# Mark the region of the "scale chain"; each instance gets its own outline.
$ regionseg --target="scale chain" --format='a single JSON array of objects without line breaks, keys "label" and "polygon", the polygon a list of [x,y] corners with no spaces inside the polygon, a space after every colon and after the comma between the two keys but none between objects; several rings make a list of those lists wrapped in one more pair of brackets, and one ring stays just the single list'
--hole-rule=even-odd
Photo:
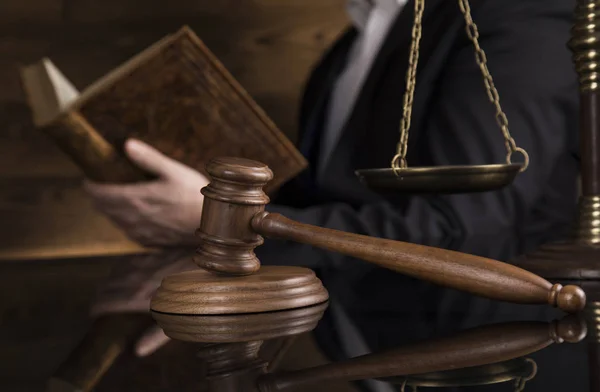
[{"label": "scale chain", "polygon": [[411,123],[412,111],[416,81],[416,76],[419,57],[419,49],[422,32],[422,21],[425,5],[425,0],[415,0],[415,13],[412,31],[412,39],[409,58],[409,65],[406,77],[406,90],[404,95],[403,110],[403,114],[400,126],[400,140],[397,146],[397,154],[393,157],[391,165],[394,170],[407,167],[406,157],[408,144],[408,136]]},{"label": "scale chain", "polygon": [[[512,154],[519,152],[524,156],[524,162],[521,172],[527,169],[529,162],[529,154],[522,148],[517,146],[516,142],[509,132],[508,119],[501,106],[499,94],[487,65],[487,57],[479,42],[479,34],[477,26],[471,16],[469,0],[458,0],[460,9],[464,16],[466,25],[466,32],[475,49],[475,57],[482,74],[488,97],[495,107],[496,111],[496,121],[503,134],[507,151],[506,161],[510,165]],[[412,109],[416,84],[416,76],[419,57],[419,49],[422,32],[422,21],[425,4],[425,0],[415,0],[415,14],[412,32],[412,39],[409,58],[409,65],[406,77],[406,89],[403,101],[403,116],[400,123],[400,140],[397,146],[397,151],[390,164],[396,175],[398,169],[408,168],[406,159],[408,144],[409,129],[411,124]]]},{"label": "scale chain", "polygon": [[499,94],[496,88],[491,74],[487,65],[487,57],[484,51],[479,44],[479,32],[477,26],[473,20],[471,14],[469,0],[458,0],[460,9],[464,16],[466,25],[466,32],[469,38],[472,42],[475,49],[475,58],[483,76],[487,94],[490,100],[494,104],[496,111],[496,121],[503,134],[507,151],[507,163],[511,163],[511,155],[517,152],[522,154],[525,160],[521,171],[525,171],[529,164],[529,158],[528,154],[524,149],[517,146],[514,139],[509,132],[508,119],[501,106]]}]

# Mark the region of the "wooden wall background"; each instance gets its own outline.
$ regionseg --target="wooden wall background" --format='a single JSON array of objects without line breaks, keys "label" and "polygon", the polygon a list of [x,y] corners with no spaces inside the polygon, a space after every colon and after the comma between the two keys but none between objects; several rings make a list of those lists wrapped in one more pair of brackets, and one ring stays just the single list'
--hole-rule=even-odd
[{"label": "wooden wall background", "polygon": [[80,172],[48,140],[33,129],[18,79],[18,67],[48,56],[78,88],[82,89],[96,79],[163,36],[188,23],[272,118],[293,139],[295,135],[296,109],[305,78],[312,66],[345,25],[344,0],[143,0],[1,0],[0,5],[0,259],[24,259],[122,253],[139,250],[103,217],[95,213],[80,189]]},{"label": "wooden wall background", "polygon": [[[81,258],[85,256],[119,254],[139,249],[104,218],[95,212],[80,189],[81,175],[77,168],[48,140],[32,128],[29,113],[18,81],[18,67],[47,56],[81,89],[163,36],[187,24],[199,35],[284,132],[294,139],[296,110],[304,81],[311,67],[344,27],[346,20],[343,10],[344,0],[78,0],[0,0],[0,370],[0,391],[42,391],[44,382],[84,334],[89,323],[87,308],[97,285],[120,259],[111,257]],[[320,362],[314,349],[310,351],[311,339],[302,339],[295,349],[295,357]],[[314,392],[335,390],[324,386]]]}]

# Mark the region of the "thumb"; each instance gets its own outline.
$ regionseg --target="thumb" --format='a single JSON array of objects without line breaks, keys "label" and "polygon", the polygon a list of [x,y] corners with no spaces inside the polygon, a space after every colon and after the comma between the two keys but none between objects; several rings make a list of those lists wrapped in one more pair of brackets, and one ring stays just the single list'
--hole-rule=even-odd
[{"label": "thumb", "polygon": [[142,169],[146,171],[161,177],[165,177],[181,167],[180,163],[168,157],[153,147],[137,139],[128,139],[125,144],[125,152],[132,162]]},{"label": "thumb", "polygon": [[134,347],[135,353],[139,357],[143,357],[151,355],[153,353],[170,341],[170,337],[166,336],[161,328],[157,326],[153,326],[142,335],[140,339],[139,338]]}]

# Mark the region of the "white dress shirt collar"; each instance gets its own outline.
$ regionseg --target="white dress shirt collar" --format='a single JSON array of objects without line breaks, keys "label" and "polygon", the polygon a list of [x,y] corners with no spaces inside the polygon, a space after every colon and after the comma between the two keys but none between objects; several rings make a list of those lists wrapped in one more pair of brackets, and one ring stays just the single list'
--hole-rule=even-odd
[{"label": "white dress shirt collar", "polygon": [[352,23],[360,32],[363,32],[366,27],[371,12],[375,7],[387,11],[385,12],[395,13],[400,8],[405,5],[408,0],[348,0],[346,4],[346,9]]}]

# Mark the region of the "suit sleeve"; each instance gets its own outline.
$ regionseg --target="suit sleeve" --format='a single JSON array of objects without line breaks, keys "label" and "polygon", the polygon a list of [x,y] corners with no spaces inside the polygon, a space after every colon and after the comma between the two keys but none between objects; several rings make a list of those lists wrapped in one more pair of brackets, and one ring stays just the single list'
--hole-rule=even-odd
[{"label": "suit sleeve", "polygon": [[[528,150],[531,160],[528,170],[518,176],[513,184],[501,191],[473,194],[422,196],[388,199],[357,206],[341,202],[304,208],[292,208],[276,204],[267,207],[268,211],[277,212],[300,222],[372,236],[455,249],[465,238],[482,235],[492,236],[509,230],[523,236],[530,234],[533,211],[540,209],[540,204],[547,202],[547,194],[561,191],[550,187],[558,165],[566,165],[573,168],[572,184],[575,188],[576,159],[568,153],[577,124],[577,91],[575,74],[567,46],[571,21],[569,7],[551,5],[547,7],[537,5],[537,1],[522,1],[509,8],[502,2],[486,2],[491,5],[478,8],[474,18],[480,23],[481,45],[486,51],[490,70],[500,94],[502,106],[508,118],[511,132],[518,145]],[[435,165],[460,164],[504,163],[506,155],[503,137],[495,119],[495,109],[487,97],[480,70],[475,61],[474,50],[461,28],[455,49],[437,83],[434,95],[421,130],[424,142],[422,149]],[[264,263],[301,265],[316,268],[345,268],[347,260],[340,256],[301,245],[269,240],[256,250]],[[561,220],[560,211],[549,211],[546,220]]]}]

